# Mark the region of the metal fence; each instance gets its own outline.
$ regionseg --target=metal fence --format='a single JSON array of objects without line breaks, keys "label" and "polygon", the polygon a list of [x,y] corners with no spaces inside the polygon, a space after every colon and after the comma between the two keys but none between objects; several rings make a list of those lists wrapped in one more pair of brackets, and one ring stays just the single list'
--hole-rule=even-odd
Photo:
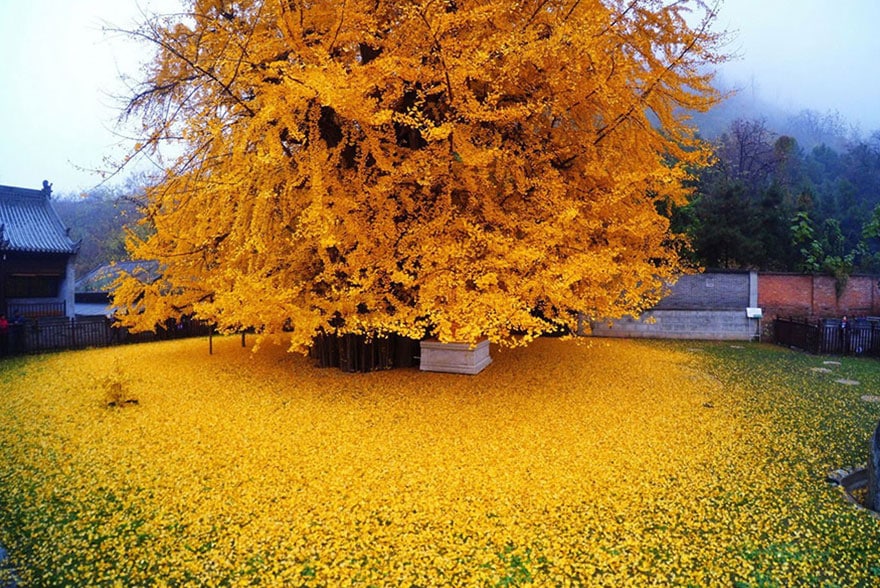
[{"label": "metal fence", "polygon": [[794,318],[778,318],[774,320],[774,339],[779,344],[800,349],[812,353],[838,355],[864,355],[880,357],[880,318],[876,317],[854,319],[845,323],[839,319],[821,319],[816,321]]},{"label": "metal fence", "polygon": [[210,325],[195,321],[182,321],[178,323],[168,324],[154,332],[133,333],[114,324],[113,320],[98,316],[69,318],[64,317],[32,319],[10,325],[6,333],[0,333],[0,355],[15,355],[106,346],[209,335],[211,331]]}]

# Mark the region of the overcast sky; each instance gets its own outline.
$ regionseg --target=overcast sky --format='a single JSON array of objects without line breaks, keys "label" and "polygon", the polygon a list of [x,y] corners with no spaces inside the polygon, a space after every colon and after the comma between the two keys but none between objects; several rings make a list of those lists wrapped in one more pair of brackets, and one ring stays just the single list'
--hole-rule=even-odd
[{"label": "overcast sky", "polygon": [[880,37],[877,27],[880,22],[880,0],[727,0],[722,7],[718,27],[738,32],[730,45],[730,51],[741,56],[723,66],[725,77],[732,79],[741,91],[755,94],[788,110],[812,109],[820,112],[837,111],[850,123],[858,125],[865,134],[880,128]]},{"label": "overcast sky", "polygon": [[[113,131],[118,105],[112,96],[126,93],[119,73],[137,76],[144,49],[101,31],[106,23],[129,29],[139,17],[139,7],[162,9],[175,4],[173,0],[0,0],[0,180],[0,184],[39,188],[44,178],[54,183],[54,192],[64,194],[90,189],[102,180],[92,170],[101,168],[104,157],[121,155],[125,148]],[[875,30],[880,20],[880,0],[725,0],[717,26],[737,32],[728,49],[741,57],[724,66],[724,78],[744,91],[793,111],[809,108],[820,112],[837,111],[850,123],[857,125],[866,133],[880,128],[880,34]]]}]

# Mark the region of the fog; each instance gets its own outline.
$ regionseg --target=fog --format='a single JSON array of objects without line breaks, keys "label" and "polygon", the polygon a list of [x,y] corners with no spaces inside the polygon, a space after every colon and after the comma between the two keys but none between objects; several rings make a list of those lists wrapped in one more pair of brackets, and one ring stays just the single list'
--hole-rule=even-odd
[{"label": "fog", "polygon": [[[119,157],[130,143],[113,128],[119,111],[117,97],[128,92],[119,76],[139,77],[139,65],[148,55],[145,49],[101,30],[107,24],[129,29],[140,17],[140,7],[162,10],[177,4],[172,0],[79,0],[70,3],[54,0],[2,1],[3,10],[0,27],[0,130],[0,183],[38,188],[44,178],[54,182],[56,192],[87,190],[103,180],[92,170],[106,168],[105,156]],[[863,134],[880,127],[880,37],[873,29],[880,20],[880,3],[875,0],[800,0],[796,2],[774,2],[767,0],[728,0],[721,8],[717,26],[735,33],[727,49],[739,57],[722,66],[720,81],[740,89],[738,105],[762,105],[764,100],[789,111],[809,109],[822,113],[836,111]]]},{"label": "fog", "polygon": [[795,2],[773,2],[766,0],[729,0],[722,5],[717,24],[735,34],[727,48],[736,57],[721,67],[721,82],[738,89],[744,101],[765,102],[790,112],[808,109],[824,113],[836,111],[852,125],[867,133],[880,128],[880,37],[876,30],[880,17],[880,3],[875,0],[799,0]]}]

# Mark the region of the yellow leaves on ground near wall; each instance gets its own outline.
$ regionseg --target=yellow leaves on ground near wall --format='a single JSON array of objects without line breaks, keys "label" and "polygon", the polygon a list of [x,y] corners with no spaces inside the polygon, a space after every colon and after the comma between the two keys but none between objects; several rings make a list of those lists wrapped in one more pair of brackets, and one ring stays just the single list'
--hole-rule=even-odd
[{"label": "yellow leaves on ground near wall", "polygon": [[[576,345],[541,339],[527,349],[496,351],[494,365],[476,377],[399,370],[358,376],[314,368],[306,359],[271,346],[254,355],[232,338],[218,340],[210,357],[203,339],[42,356],[0,363],[0,534],[23,585],[192,585],[377,586],[866,585],[880,580],[880,535],[876,521],[843,501],[823,480],[825,473],[859,456],[876,417],[855,391],[809,370],[811,358],[760,346],[736,349],[724,344],[680,344],[613,341]],[[880,383],[880,370],[874,361],[852,361],[858,380],[869,386]],[[108,408],[103,383],[110,378],[133,403]]]}]

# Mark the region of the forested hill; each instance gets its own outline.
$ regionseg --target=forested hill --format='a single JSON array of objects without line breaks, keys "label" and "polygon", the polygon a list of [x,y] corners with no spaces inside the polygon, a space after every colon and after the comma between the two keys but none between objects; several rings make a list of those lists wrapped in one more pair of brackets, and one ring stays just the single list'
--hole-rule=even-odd
[{"label": "forested hill", "polygon": [[[875,211],[880,203],[880,130],[869,134],[847,125],[838,114],[807,111],[791,114],[738,94],[710,113],[693,118],[703,136],[714,144],[716,159],[714,166],[696,171],[696,192],[689,205],[672,213],[674,229],[690,235],[693,247],[692,258],[705,267],[740,268],[829,273],[842,276],[855,272],[880,272],[880,239],[880,215]],[[755,114],[737,119],[736,114]]]},{"label": "forested hill", "polygon": [[764,122],[765,126],[777,135],[786,135],[795,138],[802,149],[809,150],[823,144],[837,151],[844,151],[848,145],[872,134],[876,129],[860,128],[858,124],[848,121],[836,111],[820,112],[813,110],[796,110],[786,109],[762,99],[752,88],[738,88],[723,90],[727,95],[726,99],[706,113],[693,113],[693,122],[704,138],[712,140],[716,139],[729,130],[732,123],[737,120],[754,120]]},{"label": "forested hill", "polygon": [[52,203],[74,239],[81,241],[80,249],[75,262],[75,267],[77,279],[94,269],[104,264],[127,259],[125,244],[125,225],[133,226],[140,215],[134,196],[140,193],[141,189],[132,182],[122,189],[99,189],[83,195],[67,195],[58,198]]}]

